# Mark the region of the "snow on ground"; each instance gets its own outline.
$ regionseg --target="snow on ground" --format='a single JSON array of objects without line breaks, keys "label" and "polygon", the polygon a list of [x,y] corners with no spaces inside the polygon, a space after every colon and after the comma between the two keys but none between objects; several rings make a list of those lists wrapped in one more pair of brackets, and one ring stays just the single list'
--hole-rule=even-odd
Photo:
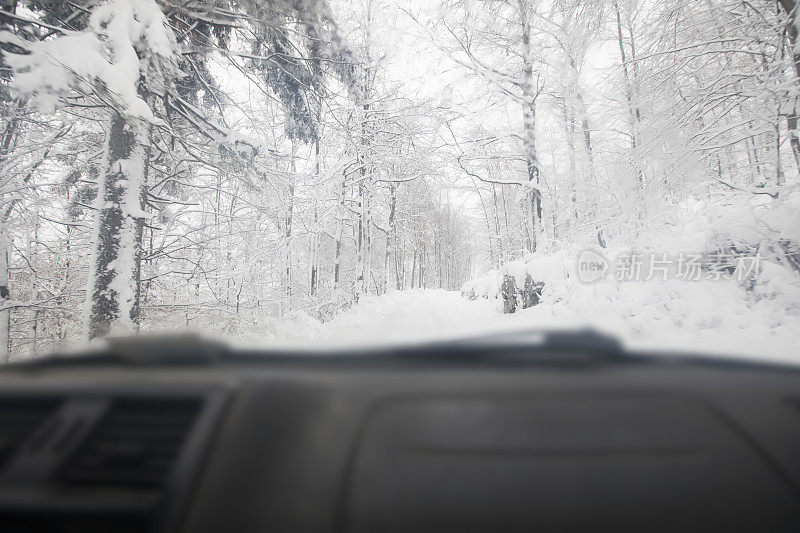
[{"label": "snow on ground", "polygon": [[[502,301],[498,299],[468,299],[455,292],[440,290],[410,290],[394,292],[380,296],[364,296],[359,303],[324,324],[304,313],[275,323],[268,331],[254,332],[237,343],[254,347],[277,346],[325,348],[351,346],[404,344],[440,340],[460,339],[546,328],[579,328],[588,326],[618,336],[629,349],[697,352],[800,364],[800,351],[797,346],[800,320],[775,327],[771,317],[749,307],[739,296],[737,291],[719,283],[694,282],[695,286],[681,290],[673,284],[648,288],[638,284],[624,284],[618,290],[605,286],[615,295],[595,300],[589,298],[594,292],[576,296],[574,301],[544,302],[535,307],[507,315],[502,313]],[[663,293],[664,297],[651,301],[653,291]],[[664,301],[675,301],[671,309],[664,308]],[[682,292],[684,299],[675,299]],[[618,302],[609,308],[609,301]]]},{"label": "snow on ground", "polygon": [[[460,293],[437,290],[405,290],[378,296],[363,296],[360,302],[324,323],[303,312],[265,325],[257,320],[250,335],[237,331],[250,345],[264,346],[265,342],[293,347],[301,345],[324,348],[329,346],[391,344],[474,337],[511,331],[591,327],[617,336],[631,349],[684,351],[800,363],[800,274],[795,243],[800,243],[800,191],[786,191],[779,202],[766,195],[740,195],[721,205],[688,204],[677,206],[670,224],[656,225],[629,242],[593,252],[609,269],[603,277],[587,280],[578,267],[579,260],[588,250],[577,248],[529,254],[467,282]],[[698,252],[711,253],[721,250],[739,250],[762,258],[751,271],[740,265],[727,279],[709,280],[709,269],[696,276],[679,276],[676,258]],[[526,275],[545,284],[538,306],[503,315],[500,292],[505,274],[514,277],[517,288],[524,287]],[[669,271],[657,276],[616,277],[619,259],[635,252],[639,255],[671,258]]]},{"label": "snow on ground", "polygon": [[[485,299],[472,301],[465,299],[457,292],[441,290],[416,290],[393,291],[380,296],[364,295],[357,304],[342,312],[329,321],[323,323],[303,312],[297,313],[293,317],[275,322],[267,333],[271,342],[293,346],[304,345],[324,348],[335,345],[393,344],[459,338],[475,335],[485,331],[500,331],[514,328],[516,324],[498,310],[498,302]],[[245,342],[252,344],[262,342],[264,331],[256,331]]]}]

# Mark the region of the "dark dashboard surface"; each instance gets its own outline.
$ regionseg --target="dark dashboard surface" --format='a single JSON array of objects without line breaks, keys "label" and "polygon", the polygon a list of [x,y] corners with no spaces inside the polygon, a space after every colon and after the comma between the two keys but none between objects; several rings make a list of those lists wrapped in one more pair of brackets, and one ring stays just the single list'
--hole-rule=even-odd
[{"label": "dark dashboard surface", "polygon": [[58,358],[10,366],[0,372],[0,531],[372,532],[429,531],[800,531],[800,372],[797,368],[736,363],[681,356],[631,354],[599,338],[574,347],[556,341],[537,346],[498,343],[444,344],[389,350],[329,353],[269,353],[234,351],[210,344],[153,341],[122,344],[86,357]]}]

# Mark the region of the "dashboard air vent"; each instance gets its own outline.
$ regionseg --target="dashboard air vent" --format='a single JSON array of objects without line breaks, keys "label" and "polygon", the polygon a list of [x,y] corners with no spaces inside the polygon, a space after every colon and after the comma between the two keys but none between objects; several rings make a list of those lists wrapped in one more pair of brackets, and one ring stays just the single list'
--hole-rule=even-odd
[{"label": "dashboard air vent", "polygon": [[2,398],[0,402],[0,468],[5,467],[21,446],[57,407],[58,401],[53,399],[25,398],[14,399]]},{"label": "dashboard air vent", "polygon": [[114,401],[108,411],[67,463],[61,474],[62,481],[70,485],[96,485],[152,488],[161,486],[165,482],[201,407],[200,399],[163,399],[123,399]]}]

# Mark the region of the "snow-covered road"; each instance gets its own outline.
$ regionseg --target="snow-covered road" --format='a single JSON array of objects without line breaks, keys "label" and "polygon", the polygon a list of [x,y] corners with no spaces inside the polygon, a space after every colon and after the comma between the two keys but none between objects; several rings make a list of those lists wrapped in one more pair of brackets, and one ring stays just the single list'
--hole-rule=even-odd
[{"label": "snow-covered road", "polygon": [[393,343],[416,342],[478,335],[485,332],[494,332],[521,327],[518,317],[504,315],[498,311],[497,302],[484,299],[470,301],[456,292],[441,290],[407,290],[392,292],[381,296],[365,295],[358,304],[344,311],[328,322],[321,323],[303,314],[276,324],[274,330],[276,341],[289,343],[304,342],[322,345],[336,344]]},{"label": "snow-covered road", "polygon": [[383,342],[400,342],[452,338],[478,335],[488,332],[494,332],[523,327],[522,315],[510,316],[501,314],[497,301],[484,299],[468,300],[456,292],[441,290],[407,290],[394,292],[381,296],[366,296],[355,306],[320,326],[319,337],[335,341],[348,342],[378,341]]},{"label": "snow-covered road", "polygon": [[[458,293],[441,290],[405,290],[378,296],[365,296],[359,303],[324,324],[304,313],[275,323],[270,327],[269,344],[288,346],[302,345],[323,348],[349,345],[415,343],[546,328],[577,328],[589,326],[617,336],[630,348],[650,350],[670,349],[726,355],[731,354],[749,358],[800,363],[795,337],[788,329],[785,335],[776,336],[775,330],[768,330],[755,322],[750,328],[737,324],[717,324],[700,327],[678,326],[671,322],[624,314],[618,308],[590,313],[547,303],[509,315],[502,314],[500,301],[483,299],[469,300]],[[265,346],[264,331],[244,341],[249,346]],[[719,300],[708,305],[720,305]]]}]

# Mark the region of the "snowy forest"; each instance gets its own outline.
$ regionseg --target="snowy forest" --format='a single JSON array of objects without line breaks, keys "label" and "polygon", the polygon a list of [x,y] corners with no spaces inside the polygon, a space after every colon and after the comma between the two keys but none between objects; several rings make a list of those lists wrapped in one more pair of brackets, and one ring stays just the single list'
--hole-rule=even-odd
[{"label": "snowy forest", "polygon": [[[550,318],[613,315],[637,328],[653,321],[696,330],[747,330],[758,344],[781,335],[795,352],[800,323],[800,11],[791,0],[0,0],[0,360],[26,358],[105,336],[186,328],[226,338],[279,336],[288,328],[319,327],[367,303],[406,294],[442,294],[446,301],[496,305],[509,278],[521,289],[529,277],[538,285],[537,312]],[[580,284],[575,278],[575,254],[588,248],[611,258],[621,250],[671,254],[758,255],[762,263],[740,280]],[[376,303],[361,314],[382,312]]]}]

